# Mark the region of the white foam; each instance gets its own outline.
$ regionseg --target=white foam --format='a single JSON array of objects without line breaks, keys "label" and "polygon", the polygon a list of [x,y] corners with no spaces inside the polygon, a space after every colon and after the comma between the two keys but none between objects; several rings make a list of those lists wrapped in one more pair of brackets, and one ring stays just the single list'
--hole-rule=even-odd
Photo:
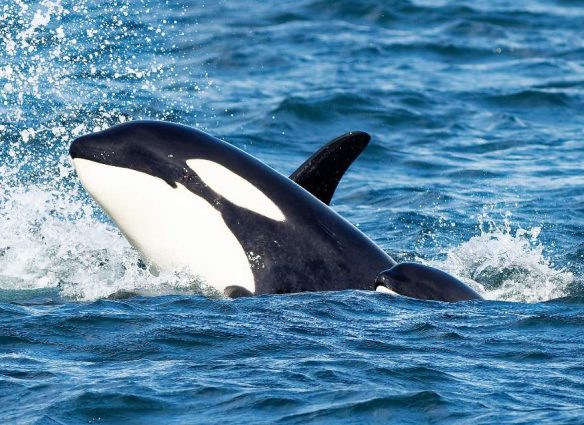
[{"label": "white foam", "polygon": [[[1,8],[0,43],[0,104],[2,108],[0,135],[6,154],[0,167],[0,289],[25,289],[58,288],[62,295],[84,300],[106,297],[120,290],[159,293],[183,291],[208,293],[213,291],[181,273],[162,273],[158,277],[137,266],[140,257],[113,225],[106,223],[99,208],[82,193],[65,151],[72,138],[126,121],[131,116],[165,120],[179,110],[188,113],[198,108],[191,97],[186,107],[183,99],[174,92],[159,89],[187,74],[198,86],[197,93],[202,94],[211,87],[208,75],[191,75],[192,68],[165,49],[157,49],[146,62],[131,49],[95,49],[86,55],[87,39],[93,47],[109,45],[114,38],[121,46],[143,39],[134,32],[135,20],[130,4],[100,4],[100,16],[93,14],[94,2],[83,0],[65,4],[62,0],[41,0],[32,3],[24,0],[3,1]],[[153,46],[168,46],[176,32],[170,31],[174,24],[153,20],[151,34],[144,40]],[[114,78],[132,79],[135,90],[120,97],[118,89],[104,90],[104,85],[114,87]],[[155,98],[162,108],[144,110],[144,103],[135,99]],[[75,77],[82,69],[88,69],[95,78],[94,84]],[[117,16],[114,22],[101,16]],[[139,0],[135,6],[139,8],[145,0]],[[201,114],[199,122],[207,118]]]},{"label": "white foam", "polygon": [[430,261],[428,264],[446,271],[462,279],[488,299],[527,302],[539,302],[566,296],[568,287],[574,280],[573,273],[563,268],[555,266],[551,260],[546,257],[544,245],[538,240],[542,229],[538,226],[528,229],[511,226],[510,214],[506,214],[501,226],[487,215],[480,217],[480,234],[472,237],[467,241],[447,251],[446,259],[438,261]]}]

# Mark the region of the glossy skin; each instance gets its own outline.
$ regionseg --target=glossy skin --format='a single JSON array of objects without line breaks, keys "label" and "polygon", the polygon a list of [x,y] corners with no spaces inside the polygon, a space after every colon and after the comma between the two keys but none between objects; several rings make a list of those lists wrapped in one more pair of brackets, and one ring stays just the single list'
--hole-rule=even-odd
[{"label": "glossy skin", "polygon": [[419,299],[451,302],[473,300],[479,300],[483,298],[475,291],[459,280],[448,274],[440,270],[424,265],[413,263],[401,263],[379,274],[376,280],[376,286],[383,286],[398,294]]},{"label": "glossy skin", "polygon": [[[365,235],[330,208],[294,182],[237,148],[198,130],[180,125],[162,122],[131,122],[77,139],[70,148],[70,156],[113,166],[127,168],[160,178],[175,188],[179,182],[195,195],[204,199],[217,210],[248,256],[259,257],[259,261],[250,262],[255,282],[255,295],[266,294],[355,289],[374,290],[377,273],[396,265],[394,261]],[[282,211],[287,220],[281,222],[272,220],[249,210],[237,206],[209,188],[185,162],[191,159],[205,159],[222,165],[254,185],[274,202]]]}]

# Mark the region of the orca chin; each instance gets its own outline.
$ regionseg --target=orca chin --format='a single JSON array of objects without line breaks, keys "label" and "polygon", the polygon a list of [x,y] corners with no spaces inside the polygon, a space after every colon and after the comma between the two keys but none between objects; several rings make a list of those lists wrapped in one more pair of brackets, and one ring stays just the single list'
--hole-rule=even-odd
[{"label": "orca chin", "polygon": [[381,272],[377,277],[375,282],[376,290],[383,292],[389,291],[396,294],[418,299],[440,301],[453,302],[484,299],[478,293],[459,280],[445,272],[425,265],[413,263],[400,263],[388,270]]}]

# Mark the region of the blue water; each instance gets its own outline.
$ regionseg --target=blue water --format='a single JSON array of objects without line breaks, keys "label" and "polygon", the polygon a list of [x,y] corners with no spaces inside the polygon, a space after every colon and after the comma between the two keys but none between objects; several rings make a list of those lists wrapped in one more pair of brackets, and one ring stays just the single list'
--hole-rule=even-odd
[{"label": "blue water", "polygon": [[[212,2],[136,0],[14,0],[0,5],[0,423],[97,423],[582,423],[584,415],[584,170],[584,3],[577,1],[334,1],[261,2],[256,0]],[[246,150],[286,174],[327,141],[348,130],[370,131],[373,141],[342,181],[332,206],[397,259],[418,261],[448,270],[481,292],[488,301],[446,304],[354,291],[226,300],[186,276],[169,273],[154,276],[139,266],[139,256],[80,187],[67,155],[68,144],[77,136],[137,118],[162,119],[197,126]]]}]

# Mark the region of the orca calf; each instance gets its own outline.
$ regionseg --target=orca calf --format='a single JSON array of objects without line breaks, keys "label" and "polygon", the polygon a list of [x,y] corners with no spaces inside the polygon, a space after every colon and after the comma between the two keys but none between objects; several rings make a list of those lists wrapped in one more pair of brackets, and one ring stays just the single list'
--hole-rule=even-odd
[{"label": "orca calf", "polygon": [[352,132],[333,140],[318,151],[287,178],[238,148],[198,130],[186,126],[164,122],[135,121],[76,139],[69,149],[80,181],[89,193],[117,225],[128,240],[155,268],[187,271],[230,297],[310,291],[327,291],[352,289],[384,291],[421,299],[448,301],[480,299],[480,295],[449,274],[418,264],[399,265],[365,235],[328,206],[341,177],[369,142],[371,136],[362,132]]}]

